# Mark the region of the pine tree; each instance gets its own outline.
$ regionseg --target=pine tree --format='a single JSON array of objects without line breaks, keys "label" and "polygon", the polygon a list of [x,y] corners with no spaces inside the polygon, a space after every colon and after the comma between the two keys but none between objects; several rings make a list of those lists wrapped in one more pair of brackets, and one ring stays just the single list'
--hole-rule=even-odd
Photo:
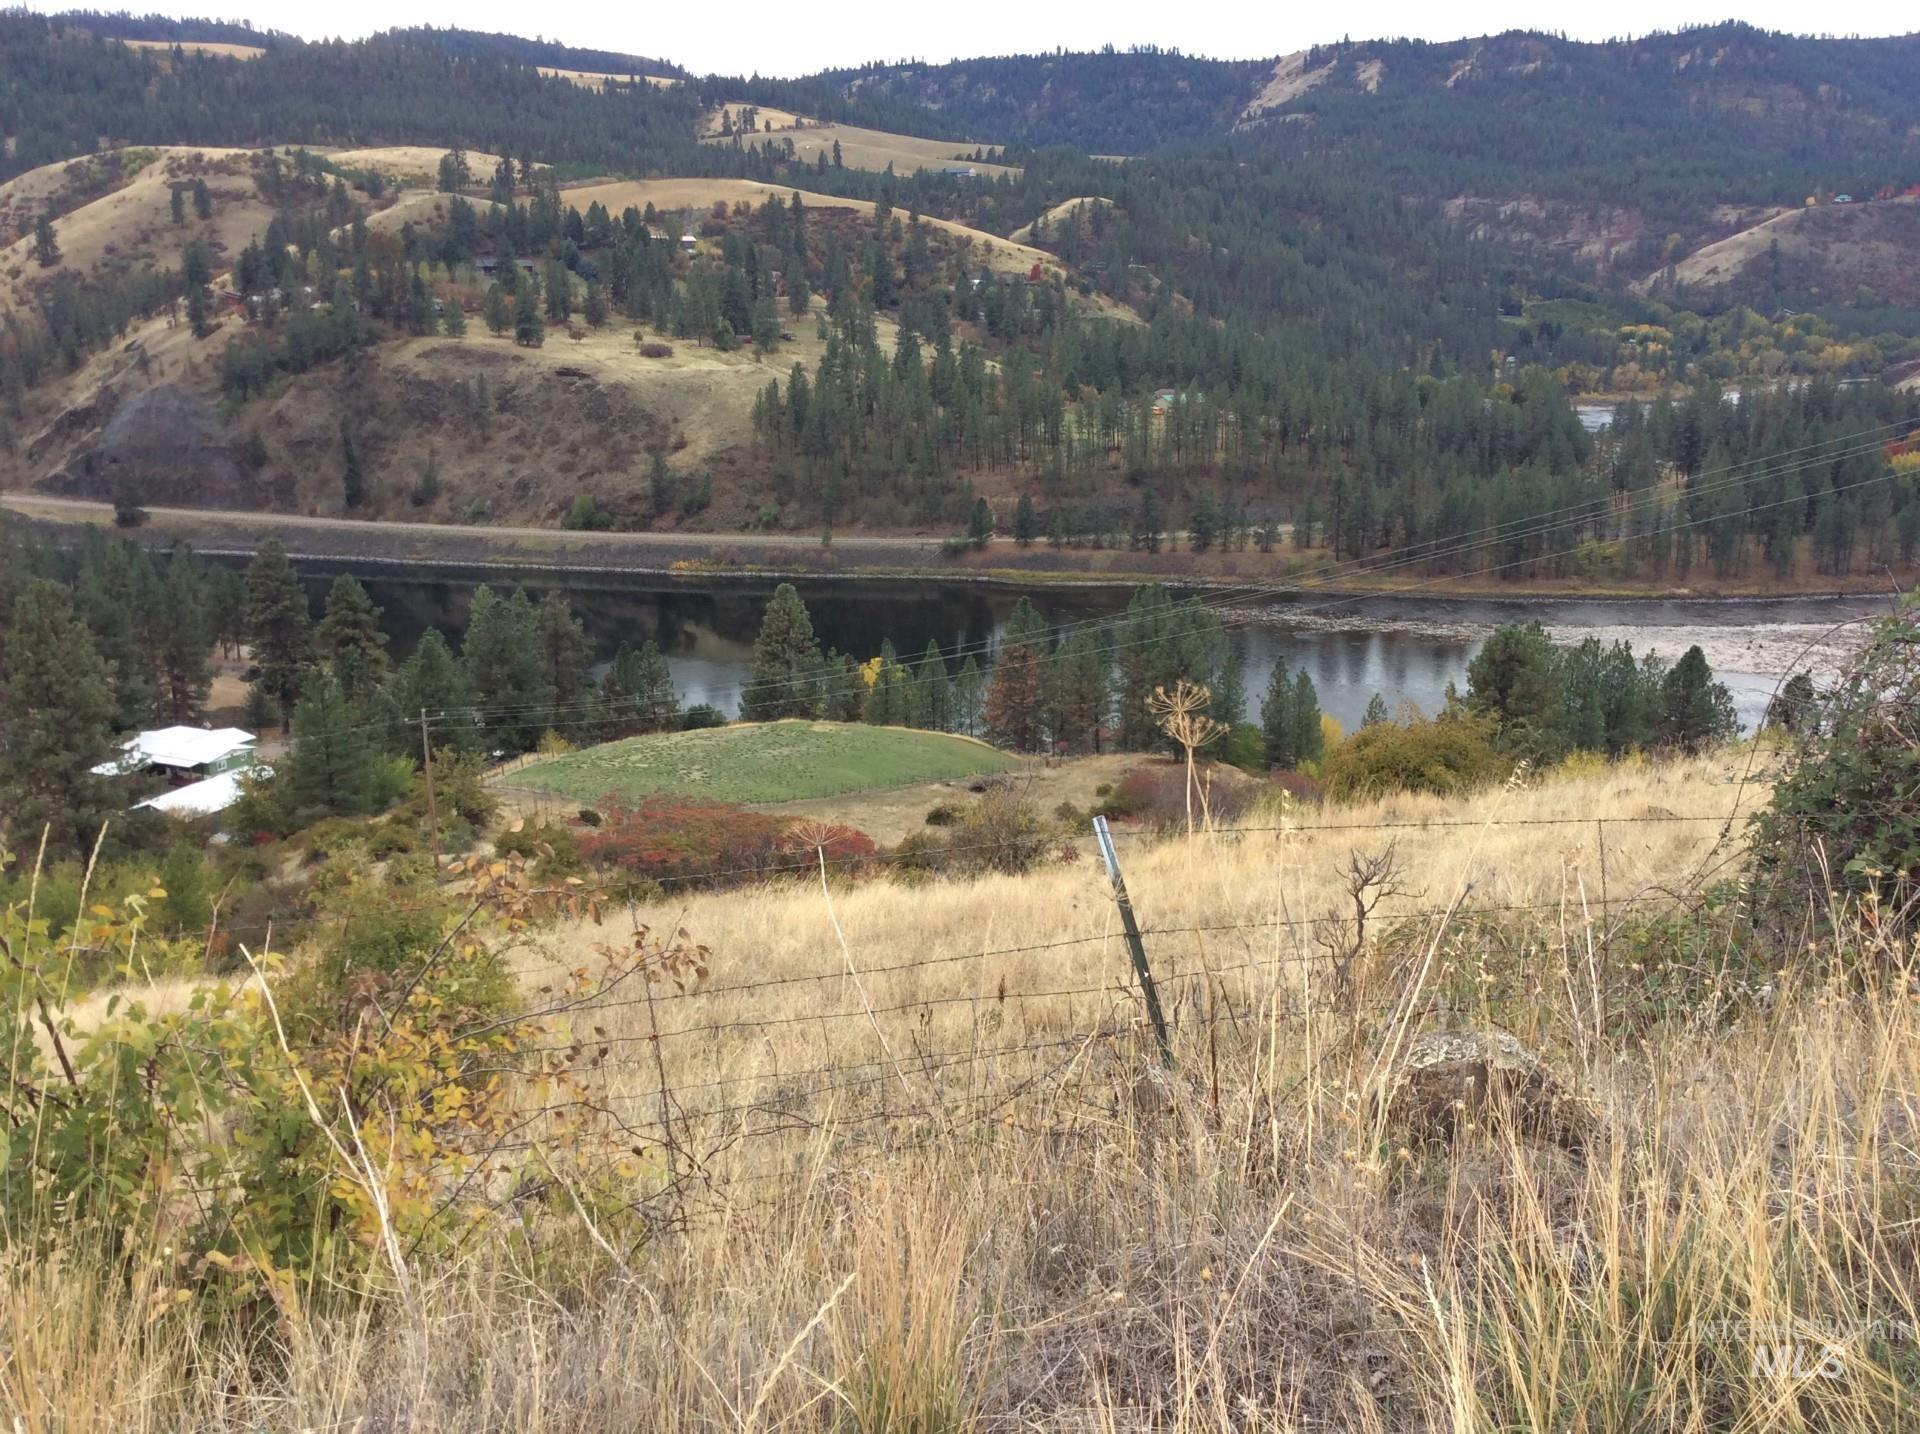
[{"label": "pine tree", "polygon": [[395,717],[389,749],[414,756],[420,752],[419,722],[423,712],[428,718],[432,746],[437,750],[471,751],[478,745],[471,711],[472,699],[466,675],[441,633],[432,627],[423,634],[412,653],[395,671],[387,687],[388,707]]},{"label": "pine tree", "polygon": [[170,216],[172,224],[182,227],[185,223],[185,191],[177,185],[170,188]]},{"label": "pine tree", "polygon": [[322,618],[312,634],[315,656],[329,665],[348,702],[364,702],[384,681],[390,664],[386,650],[387,638],[380,628],[380,612],[362,585],[350,575],[342,575],[331,585]]},{"label": "pine tree", "polygon": [[1276,659],[1260,709],[1260,720],[1264,760],[1269,767],[1291,769],[1298,765],[1300,757],[1297,745],[1294,715],[1294,689],[1284,659]]},{"label": "pine tree", "polygon": [[172,722],[183,724],[197,722],[212,684],[207,658],[213,642],[205,578],[198,564],[183,550],[171,557],[162,596],[161,641],[157,660],[159,705]]},{"label": "pine tree", "polygon": [[820,712],[823,663],[809,615],[794,586],[782,582],[769,601],[754,645],[749,684],[741,699],[742,720],[763,721],[787,717],[816,717]]},{"label": "pine tree", "polygon": [[992,510],[984,497],[976,497],[970,510],[969,523],[969,540],[974,549],[985,549],[992,540],[994,523]]},{"label": "pine tree", "polygon": [[541,316],[537,287],[530,276],[523,276],[518,284],[515,298],[513,327],[516,344],[528,347],[539,347],[544,345],[545,326]]},{"label": "pine tree", "polygon": [[261,547],[246,573],[246,627],[259,684],[283,714],[292,714],[310,658],[310,613],[306,596],[278,539],[269,539]]},{"label": "pine tree", "polygon": [[115,701],[108,668],[59,584],[38,578],[25,585],[14,603],[4,653],[0,658],[0,807],[16,846],[29,851],[37,847],[44,830],[50,856],[84,856],[117,804],[109,783],[91,771],[115,755],[110,726]]},{"label": "pine tree", "polygon": [[1389,720],[1389,713],[1383,695],[1377,691],[1372,694],[1361,722],[1362,728],[1376,726]]},{"label": "pine tree", "polygon": [[535,610],[535,634],[541,665],[541,685],[550,695],[546,724],[559,730],[590,715],[585,709],[593,694],[590,682],[593,653],[592,644],[566,598],[557,591],[549,591]]},{"label": "pine tree", "polygon": [[975,658],[969,653],[955,673],[952,686],[951,730],[973,736],[979,729],[982,715],[984,688],[983,679]]},{"label": "pine tree", "polygon": [[34,253],[37,263],[42,267],[52,267],[60,261],[61,253],[50,217],[43,214],[36,222],[34,230]]},{"label": "pine tree", "polygon": [[332,673],[323,668],[307,685],[295,711],[286,766],[287,796],[298,821],[304,824],[320,816],[361,814],[371,806],[371,774],[369,745],[364,727]]},{"label": "pine tree", "polygon": [[1324,731],[1315,687],[1303,667],[1295,676],[1292,705],[1292,745],[1296,754],[1296,765],[1319,762],[1324,754]]},{"label": "pine tree", "polygon": [[1031,496],[1023,492],[1018,499],[1013,520],[1013,533],[1017,544],[1022,547],[1027,547],[1040,532]]},{"label": "pine tree", "polygon": [[984,723],[989,742],[1021,752],[1039,752],[1045,744],[1045,676],[1047,629],[1043,618],[1024,596],[1016,602],[989,675],[984,703]]},{"label": "pine tree", "polygon": [[1244,721],[1246,703],[1244,657],[1240,645],[1232,641],[1222,643],[1221,659],[1210,686],[1211,696],[1208,713],[1213,719],[1231,726]]},{"label": "pine tree", "polygon": [[470,605],[469,621],[462,647],[462,662],[488,741],[507,751],[526,751],[536,745],[553,698],[544,683],[534,606],[521,588],[504,598],[484,584],[475,591]]},{"label": "pine tree", "polygon": [[212,219],[213,207],[209,188],[203,178],[195,178],[191,187],[194,210],[197,217],[202,220]]},{"label": "pine tree", "polygon": [[502,335],[512,326],[513,316],[506,295],[497,282],[489,286],[485,302],[485,318],[488,329],[495,335]]},{"label": "pine tree", "polygon": [[1690,647],[1665,675],[1660,694],[1660,716],[1657,740],[1665,747],[1692,755],[1733,737],[1739,729],[1730,693],[1724,685],[1713,680],[1712,672],[1699,645]]},{"label": "pine tree", "polygon": [[952,699],[951,686],[945,661],[937,641],[930,639],[914,672],[915,694],[912,720],[915,726],[937,731],[949,731],[952,721]]},{"label": "pine tree", "polygon": [[449,296],[444,300],[441,318],[445,334],[449,337],[457,339],[465,336],[468,325],[461,299],[457,296]]},{"label": "pine tree", "polygon": [[647,732],[670,730],[677,726],[680,706],[668,661],[651,639],[637,651],[622,643],[602,680],[600,689],[601,703],[611,721],[624,730]]},{"label": "pine tree", "polygon": [[1049,662],[1047,676],[1047,726],[1054,742],[1074,750],[1099,752],[1111,705],[1111,659],[1100,632],[1091,628],[1079,630],[1059,644]]}]

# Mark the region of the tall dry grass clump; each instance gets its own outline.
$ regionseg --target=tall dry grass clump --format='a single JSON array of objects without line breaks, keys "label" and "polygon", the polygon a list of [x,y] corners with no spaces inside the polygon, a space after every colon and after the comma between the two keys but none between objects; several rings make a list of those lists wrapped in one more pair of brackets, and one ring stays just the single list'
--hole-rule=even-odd
[{"label": "tall dry grass clump", "polygon": [[[1089,862],[958,883],[820,882],[690,897],[633,919],[686,932],[712,954],[704,979],[618,988],[537,1039],[580,1089],[550,1140],[539,1088],[518,1092],[513,1140],[537,1147],[487,1199],[506,1214],[413,1261],[410,1300],[337,1301],[315,1289],[240,1310],[175,1300],[180,1280],[156,1239],[112,1259],[71,1249],[0,1269],[0,1403],[21,1428],[537,1430],[1891,1429],[1911,1426],[1920,1378],[1920,1043],[1909,949],[1837,912],[1836,935],[1785,977],[1749,954],[1732,902],[1699,897],[1738,868],[1720,814],[1758,796],[1725,761],[1610,771],[1473,800],[1272,813],[1238,835],[1123,846],[1122,859],[1175,1027],[1175,1067],[1163,1074],[1140,1019],[1103,876]],[[531,1004],[555,975],[618,959],[616,935],[586,923],[556,926],[516,960]]]}]

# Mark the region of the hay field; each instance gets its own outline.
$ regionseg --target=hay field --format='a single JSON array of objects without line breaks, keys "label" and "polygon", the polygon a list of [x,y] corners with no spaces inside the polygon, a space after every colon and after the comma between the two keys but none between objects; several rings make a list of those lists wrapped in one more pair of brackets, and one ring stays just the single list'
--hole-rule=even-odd
[{"label": "hay field", "polygon": [[789,720],[738,724],[707,730],[637,736],[537,762],[505,778],[506,786],[587,801],[609,796],[630,801],[650,796],[676,796],[735,803],[775,803],[833,796],[1012,770],[1019,759],[969,738],[898,727]]},{"label": "hay field", "polygon": [[[761,204],[769,198],[787,199],[795,187],[740,179],[676,178],[606,182],[564,189],[561,194],[565,202],[583,210],[598,200],[616,215],[629,205],[643,208],[649,201],[659,210],[707,210],[716,202]],[[1037,262],[1048,272],[1060,272],[1059,260],[1044,251],[945,220],[923,216],[923,222],[972,244],[978,257],[997,272],[1024,272]],[[871,216],[874,207],[871,201],[827,196],[799,189],[803,203],[817,212],[838,209]]]},{"label": "hay field", "polygon": [[[757,113],[761,129],[740,136],[742,142],[792,141],[798,158],[811,164],[824,154],[830,158],[838,141],[844,166],[881,172],[891,165],[898,174],[952,166],[973,168],[983,177],[1021,174],[1020,167],[963,159],[977,148],[991,150],[997,146],[981,141],[933,140],[881,131],[847,124],[818,122],[775,109],[763,108]],[[732,137],[719,134],[720,114],[731,113],[738,124],[741,106],[731,105],[704,118],[703,137],[709,143],[732,143]]]}]

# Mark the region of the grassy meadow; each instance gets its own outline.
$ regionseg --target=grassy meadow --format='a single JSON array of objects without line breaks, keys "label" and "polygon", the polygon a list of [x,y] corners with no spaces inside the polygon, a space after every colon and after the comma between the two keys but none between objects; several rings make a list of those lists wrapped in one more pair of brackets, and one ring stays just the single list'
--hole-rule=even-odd
[{"label": "grassy meadow", "polygon": [[739,803],[779,803],[1008,771],[1019,766],[1019,759],[969,738],[906,728],[793,720],[633,737],[538,761],[504,779],[510,789],[590,802],[608,797],[629,801],[651,796],[670,796]]}]

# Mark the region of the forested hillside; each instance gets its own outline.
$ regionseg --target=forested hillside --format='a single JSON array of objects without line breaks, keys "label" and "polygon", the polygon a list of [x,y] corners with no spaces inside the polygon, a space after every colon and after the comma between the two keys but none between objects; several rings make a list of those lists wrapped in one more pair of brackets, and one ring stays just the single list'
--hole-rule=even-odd
[{"label": "forested hillside", "polygon": [[[430,27],[323,45],[269,36],[253,58],[127,48],[159,21],[1,17],[0,112],[13,172],[51,156],[4,191],[10,307],[0,325],[0,434],[13,478],[65,493],[140,501],[603,527],[919,527],[1152,549],[1183,528],[1194,548],[1252,543],[1355,560],[1410,547],[1433,567],[1456,538],[1572,505],[1579,521],[1517,542],[1496,567],[1581,564],[1609,575],[1685,573],[1699,555],[1724,577],[1766,562],[1838,576],[1861,562],[1911,561],[1920,535],[1907,440],[1913,405],[1879,389],[1835,387],[1920,358],[1897,226],[1878,225],[1866,283],[1834,271],[1835,244],[1780,245],[1723,272],[1665,228],[1718,207],[1746,222],[1838,155],[1903,180],[1912,99],[1894,80],[1912,41],[1851,48],[1727,27],[1604,47],[1517,35],[1451,45],[1357,44],[1246,66],[1141,50],[845,71],[798,82],[658,79],[672,67],[644,57]],[[1013,140],[1018,166],[860,170],[822,141],[801,157],[793,134],[839,119],[910,134]],[[1470,198],[1523,185],[1536,229],[1606,205],[1632,217],[1635,285],[1562,248],[1530,253]],[[1796,494],[1765,484],[1704,493],[1692,476],[1852,437],[1865,446]],[[1723,390],[1810,382],[1762,433],[1735,433]],[[1596,444],[1568,403],[1591,393],[1648,401]],[[782,125],[695,137],[754,104],[779,110]],[[1785,232],[1865,231],[1839,206]],[[1447,136],[1448,154],[1417,159],[1426,135]],[[177,21],[174,39],[227,33]]]}]

